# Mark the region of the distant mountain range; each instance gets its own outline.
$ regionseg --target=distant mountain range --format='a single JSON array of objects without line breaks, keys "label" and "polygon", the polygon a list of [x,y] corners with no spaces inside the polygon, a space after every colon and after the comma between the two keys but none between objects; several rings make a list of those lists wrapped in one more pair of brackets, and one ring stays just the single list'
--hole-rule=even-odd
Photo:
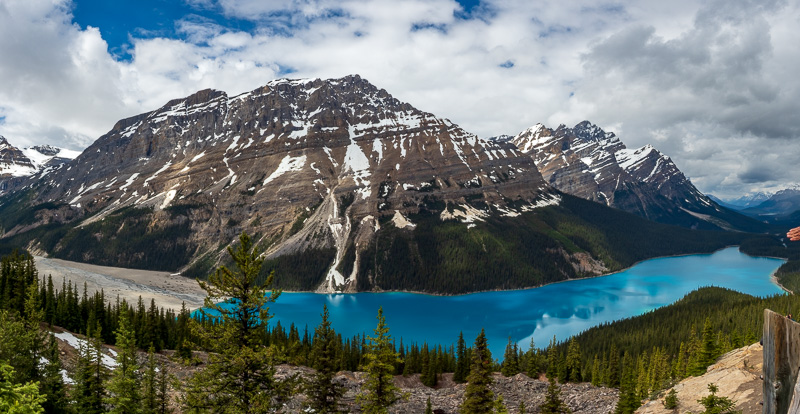
[{"label": "distant mountain range", "polygon": [[800,216],[800,188],[789,188],[773,193],[769,193],[759,192],[745,195],[736,199],[726,200],[722,200],[713,196],[708,196],[721,205],[738,211],[743,214],[762,220],[773,221],[777,221],[786,220],[793,216]]},{"label": "distant mountain range", "polygon": [[[653,220],[695,228],[752,230],[762,224],[722,208],[698,192],[670,160],[651,147],[629,150],[614,136],[587,122],[554,130],[538,125],[513,137],[484,140],[448,121],[402,102],[356,75],[338,79],[278,80],[236,97],[217,90],[203,90],[185,98],[172,100],[159,109],[122,120],[68,164],[36,169],[26,178],[5,178],[0,203],[0,226],[3,241],[62,258],[108,265],[170,270],[201,277],[225,258],[224,248],[244,230],[253,235],[267,255],[267,269],[277,269],[277,283],[284,288],[330,292],[399,289],[446,293],[534,286],[553,281],[605,273],[651,256],[711,250],[734,242],[740,236],[692,231],[657,224],[602,205],[613,206]],[[25,165],[19,151],[8,148],[8,165]]]},{"label": "distant mountain range", "polygon": [[795,188],[791,189],[786,189],[779,191],[772,195],[767,199],[758,204],[741,210],[742,213],[753,216],[760,217],[769,217],[782,218],[800,212],[800,189]]},{"label": "distant mountain range", "polygon": [[749,193],[735,199],[723,200],[711,195],[709,197],[716,201],[719,204],[735,210],[741,210],[752,207],[755,207],[767,200],[773,195],[772,193],[758,192],[753,193]]}]

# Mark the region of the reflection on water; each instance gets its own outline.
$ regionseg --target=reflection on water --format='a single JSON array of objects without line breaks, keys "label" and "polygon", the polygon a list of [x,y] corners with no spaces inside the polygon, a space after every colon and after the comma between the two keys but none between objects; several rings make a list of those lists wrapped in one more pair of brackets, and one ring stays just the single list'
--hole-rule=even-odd
[{"label": "reflection on water", "polygon": [[301,331],[306,325],[310,331],[320,322],[323,303],[327,303],[334,328],[346,337],[366,332],[370,335],[376,324],[377,310],[381,305],[394,338],[402,337],[405,344],[424,341],[448,345],[456,341],[460,330],[470,343],[484,327],[494,356],[500,358],[509,336],[526,349],[532,337],[538,346],[546,346],[554,335],[560,340],[601,323],[637,315],[674,302],[692,290],[704,286],[719,286],[758,296],[767,296],[782,292],[770,279],[770,275],[784,262],[780,259],[753,258],[740,253],[737,248],[728,248],[712,254],[685,256],[648,260],[620,273],[597,278],[575,280],[527,290],[479,293],[445,297],[406,293],[315,294],[311,293],[285,293],[270,307],[276,316],[269,323],[280,321],[285,328],[293,321]]}]

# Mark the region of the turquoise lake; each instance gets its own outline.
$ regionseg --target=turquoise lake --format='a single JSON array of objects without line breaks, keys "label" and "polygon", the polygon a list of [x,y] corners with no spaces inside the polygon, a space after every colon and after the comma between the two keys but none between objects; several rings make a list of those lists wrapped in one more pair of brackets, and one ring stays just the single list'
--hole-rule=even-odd
[{"label": "turquoise lake", "polygon": [[710,286],[724,287],[752,295],[763,297],[781,293],[781,289],[770,280],[771,275],[784,261],[779,259],[746,256],[733,247],[708,254],[660,258],[644,261],[624,271],[601,277],[568,281],[525,290],[484,292],[457,296],[437,296],[408,293],[317,294],[311,293],[283,293],[276,303],[271,304],[271,326],[278,320],[286,329],[293,322],[302,332],[306,325],[311,335],[320,318],[324,302],[328,306],[333,327],[345,337],[371,332],[375,328],[378,308],[382,305],[391,336],[403,339],[404,344],[427,342],[447,346],[456,342],[459,332],[463,331],[466,342],[470,345],[484,327],[494,358],[501,358],[509,336],[526,350],[532,337],[538,347],[545,347],[554,335],[559,341],[599,324],[641,314],[672,303],[699,287]]}]

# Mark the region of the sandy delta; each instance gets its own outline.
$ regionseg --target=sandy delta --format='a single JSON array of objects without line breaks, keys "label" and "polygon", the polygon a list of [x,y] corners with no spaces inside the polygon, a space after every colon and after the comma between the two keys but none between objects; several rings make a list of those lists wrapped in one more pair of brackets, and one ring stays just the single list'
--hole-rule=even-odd
[{"label": "sandy delta", "polygon": [[158,306],[172,309],[179,311],[183,302],[190,310],[202,307],[205,294],[196,280],[167,272],[130,269],[102,266],[74,262],[58,259],[34,256],[40,279],[45,280],[51,274],[56,289],[61,289],[62,280],[70,281],[79,288],[81,294],[85,283],[89,295],[102,289],[108,301],[115,301],[117,297],[135,305],[141,295],[147,307],[153,298]]}]

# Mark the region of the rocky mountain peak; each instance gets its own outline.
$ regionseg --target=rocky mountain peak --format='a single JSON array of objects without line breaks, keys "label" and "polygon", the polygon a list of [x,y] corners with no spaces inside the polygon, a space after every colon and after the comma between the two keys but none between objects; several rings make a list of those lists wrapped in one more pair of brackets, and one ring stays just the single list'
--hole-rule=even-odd
[{"label": "rocky mountain peak", "polygon": [[43,155],[48,156],[54,156],[58,155],[61,151],[61,149],[50,145],[40,145],[31,147],[34,150]]},{"label": "rocky mountain peak", "polygon": [[615,137],[614,133],[606,132],[595,124],[585,120],[573,127],[571,132],[574,133],[576,137],[586,141],[596,141],[609,140]]},{"label": "rocky mountain peak", "polygon": [[10,144],[4,137],[0,136],[0,194],[4,193],[9,187],[22,183],[21,178],[41,174],[45,174],[54,168],[64,164],[77,156],[78,152],[47,145],[32,146],[20,149]]},{"label": "rocky mountain peak", "polygon": [[34,167],[30,159],[18,148],[10,144],[5,137],[0,136],[0,178],[17,177],[30,175],[34,169]]},{"label": "rocky mountain peak", "polygon": [[663,154],[651,145],[629,150],[614,133],[607,132],[588,121],[584,121],[570,128],[563,125],[553,130],[537,124],[513,137],[512,142],[521,150],[531,156],[546,181],[561,191],[641,215],[658,221],[675,222],[691,226],[699,222],[718,228],[731,228],[730,223],[712,218],[729,213],[723,212],[718,205],[697,190],[668,156]]}]

